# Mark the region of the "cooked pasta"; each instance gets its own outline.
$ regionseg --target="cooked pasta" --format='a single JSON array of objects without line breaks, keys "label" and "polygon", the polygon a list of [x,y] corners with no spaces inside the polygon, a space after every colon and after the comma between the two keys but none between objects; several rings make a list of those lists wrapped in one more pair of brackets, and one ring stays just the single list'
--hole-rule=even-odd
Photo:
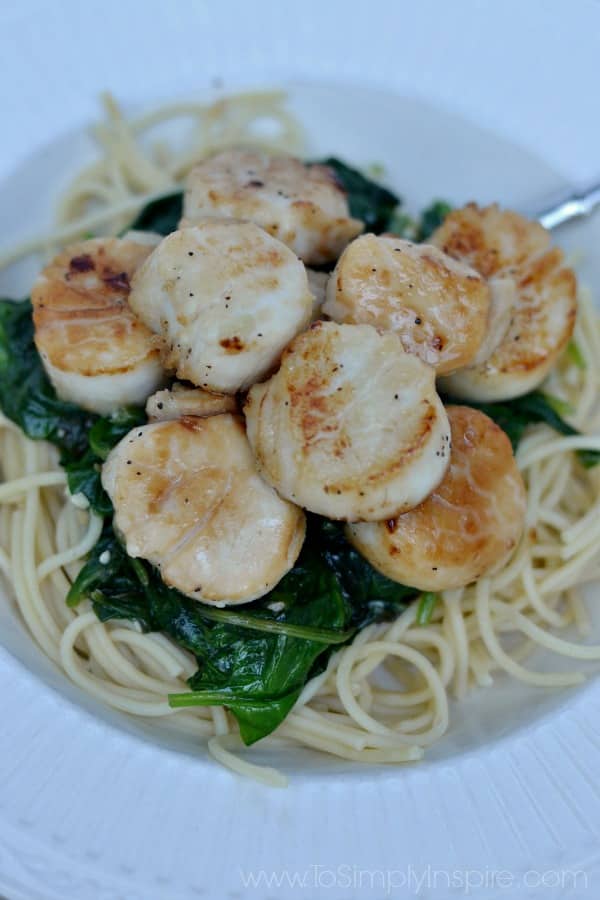
[{"label": "cooked pasta", "polygon": [[[527,486],[526,530],[516,551],[501,571],[465,588],[444,591],[427,625],[417,624],[418,606],[413,602],[394,622],[370,625],[330,658],[326,669],[307,683],[292,711],[265,744],[279,746],[282,740],[361,763],[397,763],[417,760],[450,727],[453,707],[476,687],[492,688],[495,679],[506,675],[531,685],[562,687],[580,683],[585,677],[585,662],[600,659],[600,648],[583,642],[591,627],[582,589],[600,577],[600,471],[581,467],[573,450],[600,449],[600,325],[589,294],[582,290],[575,339],[582,359],[564,356],[550,377],[549,390],[571,407],[573,423],[586,432],[583,436],[561,438],[544,425],[530,426],[516,457]],[[286,783],[283,775],[246,761],[233,716],[221,707],[171,708],[167,695],[187,690],[186,680],[196,671],[194,658],[162,633],[143,633],[136,623],[119,620],[99,622],[88,600],[71,610],[64,599],[84,559],[99,538],[103,521],[66,490],[66,478],[52,446],[27,439],[4,415],[0,419],[0,569],[17,609],[39,647],[84,691],[119,711],[148,719],[168,717],[172,726],[206,741],[213,757],[229,768],[276,786]],[[187,103],[172,104],[128,120],[111,97],[104,97],[105,119],[94,131],[100,150],[99,159],[76,176],[59,206],[55,229],[0,256],[2,267],[31,252],[49,253],[90,231],[117,234],[146,202],[178,187],[195,162],[212,151],[240,144],[301,151],[303,134],[278,93],[252,93],[206,105]],[[154,128],[183,119],[192,123],[184,149],[151,140]],[[571,671],[538,671],[525,660],[537,648],[574,660]]]}]

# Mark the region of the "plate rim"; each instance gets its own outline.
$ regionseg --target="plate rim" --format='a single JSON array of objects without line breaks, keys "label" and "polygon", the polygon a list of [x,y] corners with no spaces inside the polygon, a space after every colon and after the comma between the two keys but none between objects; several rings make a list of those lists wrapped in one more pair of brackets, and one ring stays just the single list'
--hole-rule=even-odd
[{"label": "plate rim", "polygon": [[[73,790],[73,766],[101,743],[103,750],[132,782],[132,797],[139,793],[140,814],[158,810],[160,797],[151,800],[143,795],[144,784],[127,755],[133,737],[137,755],[150,767],[154,758],[174,782],[179,771],[204,798],[205,805],[240,854],[265,862],[271,858],[256,836],[247,833],[257,821],[268,830],[279,858],[291,860],[284,843],[291,836],[302,839],[302,822],[310,822],[311,811],[318,802],[324,821],[332,826],[319,847],[314,835],[304,836],[309,848],[300,859],[336,858],[350,847],[358,853],[371,825],[372,841],[367,845],[373,859],[397,859],[395,844],[401,837],[418,857],[417,834],[427,835],[429,856],[449,866],[453,859],[466,860],[469,852],[479,852],[485,860],[497,858],[496,835],[505,834],[515,848],[528,848],[517,858],[522,871],[533,854],[539,861],[578,865],[581,858],[590,875],[600,873],[599,815],[600,793],[593,782],[600,762],[600,678],[579,689],[572,704],[565,703],[559,711],[543,714],[533,727],[508,734],[484,754],[474,749],[459,760],[430,762],[425,770],[366,772],[352,780],[334,777],[325,792],[323,777],[311,781],[301,774],[283,793],[242,781],[210,762],[160,747],[98,719],[47,684],[41,690],[38,678],[0,646],[0,691],[4,698],[5,750],[0,752],[0,775],[14,768],[14,754],[22,753],[28,764],[24,774],[36,781],[23,786],[23,798],[31,798],[32,814],[24,814],[25,804],[11,805],[19,783],[10,782],[10,793],[0,789],[0,888],[13,900],[17,890],[28,900],[49,899],[48,890],[65,900],[137,900],[131,885],[143,884],[143,900],[164,897],[164,880],[124,868],[118,859],[84,857],[69,846],[68,833],[84,826],[86,813],[72,803],[65,806],[67,828],[54,835],[43,817],[41,803],[49,779],[67,797]],[[316,81],[329,81],[333,71],[342,84],[363,74],[357,64],[314,64],[310,48],[294,57],[294,70],[282,78],[289,63],[289,46],[278,36],[273,46],[267,79],[263,62],[247,62],[252,81],[271,83],[318,72]],[[239,879],[226,887],[218,881],[218,869],[227,859],[227,854],[215,839],[203,847],[202,859],[207,865],[205,883],[182,882],[170,898],[215,897],[240,900]],[[576,759],[579,769],[572,764],[571,798],[565,797],[548,772],[536,775],[535,789],[523,784],[518,761],[527,757],[547,765],[561,752]],[[366,84],[406,93],[411,87],[406,75],[394,71],[396,46],[385,46],[377,78],[366,77]],[[78,775],[89,796],[108,796],[106,765],[91,772],[83,767]],[[564,839],[542,823],[558,810],[571,837]],[[534,23],[542,5],[537,2],[524,14],[517,0],[509,0],[506,7]],[[242,70],[230,57],[244,47],[244,36],[235,30],[228,58],[231,72]],[[452,828],[451,810],[462,798],[463,835]],[[360,22],[339,25],[349,42],[360,38]],[[403,26],[431,13],[426,3],[422,12],[402,10]],[[80,747],[78,754],[66,745],[71,727],[77,731]],[[181,816],[193,836],[198,835],[190,809]],[[117,776],[110,802],[118,806],[122,786]],[[439,800],[443,815],[433,824],[427,817]],[[553,166],[576,179],[576,167]],[[185,804],[186,792],[177,784],[177,803]],[[424,96],[424,101],[448,107],[441,98]],[[535,822],[541,834],[533,842],[529,830]],[[521,806],[512,809],[510,799],[522,793]],[[41,9],[41,3],[24,0],[24,8]],[[334,834],[336,823],[346,823],[342,836]],[[217,46],[208,52],[211,63],[219,57]],[[398,809],[409,811],[410,822],[398,817]],[[524,137],[515,141],[538,153]],[[560,10],[560,1],[547,3],[549,10]],[[477,6],[469,0],[462,5],[471,12]],[[65,869],[65,860],[72,865],[72,879]],[[283,19],[275,17],[274,29],[281,28]],[[140,858],[149,859],[137,842]],[[338,894],[333,890],[324,893],[333,900]],[[300,25],[300,38],[305,39],[306,28]],[[476,836],[473,824],[480,828],[482,839]],[[549,18],[541,31],[554,26]],[[452,110],[469,119],[463,109]],[[358,893],[338,895],[345,900]],[[173,854],[181,850],[172,842]],[[589,827],[589,841],[582,838]],[[232,820],[232,808],[240,814]]]}]

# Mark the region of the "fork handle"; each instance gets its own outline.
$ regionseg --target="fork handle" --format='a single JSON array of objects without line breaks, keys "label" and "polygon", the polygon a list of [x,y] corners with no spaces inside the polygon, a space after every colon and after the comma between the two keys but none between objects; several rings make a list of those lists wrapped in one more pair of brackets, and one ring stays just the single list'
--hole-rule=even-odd
[{"label": "fork handle", "polygon": [[600,205],[600,185],[597,185],[580,194],[567,196],[544,211],[537,216],[538,221],[546,228],[550,230],[577,218],[589,215]]}]

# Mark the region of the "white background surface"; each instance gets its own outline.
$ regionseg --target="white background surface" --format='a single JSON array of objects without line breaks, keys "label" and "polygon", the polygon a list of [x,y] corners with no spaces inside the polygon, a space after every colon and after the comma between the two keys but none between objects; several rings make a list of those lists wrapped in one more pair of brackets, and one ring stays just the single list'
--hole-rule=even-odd
[{"label": "white background surface", "polygon": [[[443,875],[434,886],[428,866],[445,871],[474,869],[489,882],[470,891],[474,897],[597,897],[600,890],[598,765],[600,761],[598,690],[588,690],[536,724],[483,749],[421,769],[349,774],[305,773],[285,792],[266,791],[192,757],[136,740],[67,702],[0,650],[0,887],[10,900],[180,900],[270,897],[383,898],[378,874],[358,887],[352,866],[372,872],[413,872],[425,882],[390,891],[392,897],[444,898],[466,896],[466,889],[445,890]],[[596,97],[600,71],[600,4],[591,0],[411,2],[219,2],[96,0],[90,2],[23,0],[0,7],[0,108],[4,116],[0,144],[0,177],[52,138],[97,116],[96,94],[107,87],[127,101],[161,99],[207,86],[218,77],[228,86],[304,80],[380,86],[437,103],[487,127],[536,154],[571,182],[586,182],[600,173],[600,122]],[[308,873],[306,887],[243,890],[238,868]],[[584,868],[589,889],[535,889],[525,884],[524,872]],[[350,866],[351,882],[318,878],[314,866]],[[512,890],[489,885],[492,871],[507,870],[514,878]],[[356,108],[357,134],[368,117]]]},{"label": "white background surface", "polygon": [[294,77],[344,81],[357,80],[422,95],[542,152],[552,164],[584,180],[597,175],[597,93],[600,4],[597,0],[456,0],[447,3],[440,0],[305,0],[296,3],[283,0],[80,0],[4,0],[0,12],[2,51],[1,107],[6,117],[1,152],[4,167],[38,144],[96,114],[96,92],[105,88],[142,100],[207,85],[216,76],[229,82],[258,82]]}]

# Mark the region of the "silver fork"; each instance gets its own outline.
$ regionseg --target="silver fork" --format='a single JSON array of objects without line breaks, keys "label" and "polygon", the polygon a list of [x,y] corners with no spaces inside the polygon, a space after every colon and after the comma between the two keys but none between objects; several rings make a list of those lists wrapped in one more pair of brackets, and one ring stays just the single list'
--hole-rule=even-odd
[{"label": "silver fork", "polygon": [[554,229],[574,219],[587,216],[600,206],[600,185],[597,185],[579,194],[563,195],[542,211],[533,216],[547,229]]}]

